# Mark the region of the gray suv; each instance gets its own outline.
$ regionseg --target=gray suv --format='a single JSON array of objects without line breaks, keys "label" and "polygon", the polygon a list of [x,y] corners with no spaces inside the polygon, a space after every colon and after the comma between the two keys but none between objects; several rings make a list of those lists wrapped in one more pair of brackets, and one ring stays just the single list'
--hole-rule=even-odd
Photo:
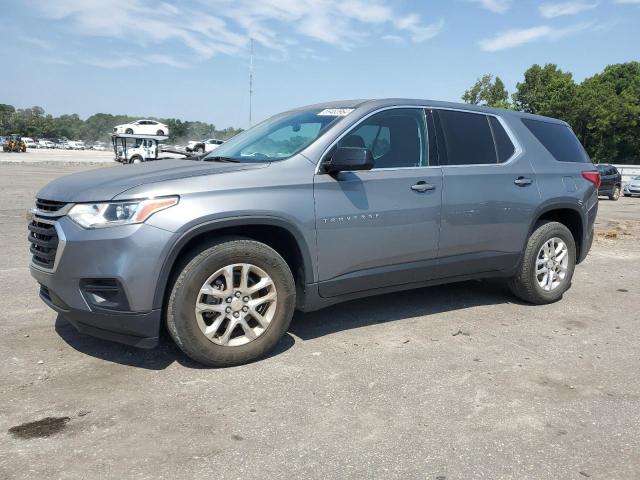
[{"label": "gray suv", "polygon": [[566,122],[517,112],[423,100],[389,99],[346,101],[309,106],[279,114],[234,137],[201,160],[170,160],[83,172],[54,180],[38,193],[29,232],[32,256],[31,273],[40,285],[40,297],[81,332],[145,348],[155,347],[163,323],[179,347],[194,360],[213,366],[237,365],[256,359],[269,351],[286,331],[295,309],[309,311],[363,296],[477,278],[507,277],[515,296],[537,305],[557,301],[570,286],[575,265],[584,260],[591,246],[598,201],[599,174]]}]

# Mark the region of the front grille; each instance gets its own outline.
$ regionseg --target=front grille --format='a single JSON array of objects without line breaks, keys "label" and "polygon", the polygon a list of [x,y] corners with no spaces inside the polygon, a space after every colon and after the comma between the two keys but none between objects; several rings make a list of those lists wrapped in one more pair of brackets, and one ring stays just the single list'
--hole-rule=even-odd
[{"label": "front grille", "polygon": [[36,265],[48,269],[54,268],[59,239],[54,224],[42,221],[39,217],[35,217],[28,226],[29,234],[28,239],[31,244],[30,249],[32,256],[32,262]]},{"label": "front grille", "polygon": [[52,200],[36,199],[36,208],[41,211],[50,213],[58,211],[63,208],[66,204],[65,202],[53,201]]}]

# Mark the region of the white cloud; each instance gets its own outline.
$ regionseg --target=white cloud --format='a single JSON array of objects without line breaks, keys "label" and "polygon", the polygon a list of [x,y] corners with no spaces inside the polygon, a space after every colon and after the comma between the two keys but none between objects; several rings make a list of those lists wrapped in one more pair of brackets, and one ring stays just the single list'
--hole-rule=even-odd
[{"label": "white cloud", "polygon": [[587,24],[579,24],[564,28],[555,28],[545,25],[522,29],[513,29],[500,33],[493,37],[488,39],[484,39],[479,42],[481,49],[485,51],[492,52],[517,47],[531,42],[543,40],[551,41],[555,41],[587,29],[594,24],[589,23]]},{"label": "white cloud", "polygon": [[400,36],[396,35],[394,35],[388,34],[390,35],[386,35],[382,36],[382,39],[391,42],[400,44],[404,43],[404,38]]},{"label": "white cloud", "polygon": [[19,38],[24,42],[45,50],[53,50],[55,47],[55,45],[45,40],[40,39],[35,37],[24,36]]},{"label": "white cloud", "polygon": [[500,14],[504,13],[510,9],[513,0],[469,0],[478,4],[483,8],[491,11],[495,13],[500,13]]},{"label": "white cloud", "polygon": [[540,5],[539,10],[542,16],[546,18],[553,18],[566,15],[574,15],[584,11],[590,10],[596,8],[598,4],[579,1],[568,1],[570,2],[554,3],[547,3]]},{"label": "white cloud", "polygon": [[[234,55],[246,53],[250,38],[263,47],[283,54],[302,39],[311,40],[349,50],[371,36],[399,35],[416,43],[428,40],[442,31],[444,24],[442,20],[426,24],[418,15],[399,12],[393,0],[194,0],[175,4],[159,3],[149,0],[59,0],[27,0],[34,4],[34,10],[49,18],[68,22],[73,32],[82,35],[112,38],[136,46],[143,51],[157,51],[157,46],[172,43],[184,46],[202,60],[219,54]],[[99,59],[98,63],[106,65],[124,65],[132,62],[126,58],[109,60]],[[177,62],[156,58],[155,62],[179,67]]]},{"label": "white cloud", "polygon": [[146,66],[155,64],[166,65],[178,68],[184,68],[189,66],[185,63],[177,60],[169,55],[157,54],[136,56],[126,55],[114,55],[103,58],[89,58],[84,60],[84,63],[101,68],[112,69],[117,69],[121,68]]}]

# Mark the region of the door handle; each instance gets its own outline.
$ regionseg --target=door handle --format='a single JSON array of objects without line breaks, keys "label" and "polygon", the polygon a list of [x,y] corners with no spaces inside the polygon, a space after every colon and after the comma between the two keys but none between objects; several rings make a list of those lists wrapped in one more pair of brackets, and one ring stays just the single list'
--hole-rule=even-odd
[{"label": "door handle", "polygon": [[420,181],[410,187],[413,191],[420,192],[424,192],[428,191],[433,190],[436,188],[434,184],[429,184],[423,181]]},{"label": "door handle", "polygon": [[531,185],[533,182],[533,180],[529,178],[527,178],[520,176],[522,177],[518,177],[514,182],[516,185],[522,187]]}]

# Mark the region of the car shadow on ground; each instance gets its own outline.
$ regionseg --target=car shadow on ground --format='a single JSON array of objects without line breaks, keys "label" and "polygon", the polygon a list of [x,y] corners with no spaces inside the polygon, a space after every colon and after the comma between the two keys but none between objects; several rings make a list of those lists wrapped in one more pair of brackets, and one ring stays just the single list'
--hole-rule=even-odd
[{"label": "car shadow on ground", "polygon": [[[510,294],[503,281],[491,280],[461,282],[456,284],[424,288],[354,300],[311,313],[296,312],[288,333],[280,341],[276,347],[266,358],[277,356],[294,346],[297,337],[303,341],[325,336],[336,332],[383,323],[430,315],[484,305],[495,305],[507,303],[520,303]],[[66,343],[79,352],[110,362],[151,370],[163,370],[176,361],[186,368],[199,369],[207,368],[188,358],[170,339],[167,332],[163,330],[158,348],[150,350],[141,349],[99,339],[80,333],[60,315],[56,319],[55,330]]]},{"label": "car shadow on ground", "polygon": [[[488,279],[470,281],[398,292],[355,300],[333,306],[319,311],[308,313],[297,312],[289,329],[290,333],[302,340],[308,340],[347,330],[383,323],[418,317],[428,317],[439,313],[459,310],[482,305],[496,305],[508,303],[522,304],[510,292],[503,280]],[[452,325],[453,328],[460,325]]]}]

